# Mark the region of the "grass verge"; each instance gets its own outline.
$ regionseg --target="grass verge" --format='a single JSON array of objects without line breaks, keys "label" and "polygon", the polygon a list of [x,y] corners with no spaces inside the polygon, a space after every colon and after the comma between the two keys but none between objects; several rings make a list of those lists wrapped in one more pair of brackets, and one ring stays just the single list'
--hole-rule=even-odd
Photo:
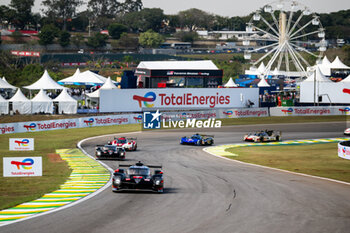
[{"label": "grass verge", "polygon": [[[337,156],[337,143],[326,143],[324,144],[303,145],[283,146],[275,146],[253,147],[229,148],[226,151],[239,155],[234,157],[226,156],[226,157],[244,162],[256,164],[290,171],[339,180],[341,181],[350,182],[350,161]],[[280,153],[282,149],[284,153]]]},{"label": "grass verge", "polygon": [[[137,131],[141,130],[140,125],[122,125],[118,126],[112,126],[88,128],[59,130],[30,133],[24,133],[0,135],[0,173],[3,174],[3,157],[16,157],[41,156],[43,161],[43,177],[5,177],[1,176],[0,181],[0,209],[6,209],[31,200],[36,199],[47,193],[57,190],[61,184],[65,183],[71,172],[66,162],[54,159],[49,155],[55,152],[56,149],[75,148],[78,141],[84,138],[105,134],[121,133],[126,132]],[[34,138],[35,144],[35,151],[9,151],[9,138],[25,138]]]}]

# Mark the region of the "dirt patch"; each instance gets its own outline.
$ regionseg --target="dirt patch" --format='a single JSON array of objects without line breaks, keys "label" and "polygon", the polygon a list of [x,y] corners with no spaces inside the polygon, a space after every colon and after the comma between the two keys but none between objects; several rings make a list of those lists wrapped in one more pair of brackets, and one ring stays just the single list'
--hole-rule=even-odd
[{"label": "dirt patch", "polygon": [[51,163],[57,163],[64,162],[64,159],[63,161],[59,154],[51,153],[46,155],[48,156],[48,158]]}]

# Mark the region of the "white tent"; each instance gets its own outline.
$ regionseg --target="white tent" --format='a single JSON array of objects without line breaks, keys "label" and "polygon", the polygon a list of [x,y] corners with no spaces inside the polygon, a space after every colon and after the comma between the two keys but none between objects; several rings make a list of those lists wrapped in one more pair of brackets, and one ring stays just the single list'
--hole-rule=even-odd
[{"label": "white tent", "polygon": [[101,85],[106,82],[107,78],[104,77],[93,72],[88,70],[83,72],[81,72],[77,70],[74,75],[65,79],[60,80],[59,83],[64,84],[84,85]]},{"label": "white tent", "polygon": [[349,74],[346,78],[341,81],[342,82],[350,83],[350,76]]},{"label": "white tent", "polygon": [[37,95],[31,100],[32,102],[32,113],[48,113],[52,114],[53,112],[53,100],[45,94],[44,90],[42,88]]},{"label": "white tent", "polygon": [[104,84],[97,90],[91,93],[87,93],[86,95],[90,98],[99,98],[100,96],[100,90],[103,89],[117,89],[117,88],[112,81],[110,77],[108,77],[108,78]]},{"label": "white tent", "polygon": [[324,74],[321,71],[320,67],[316,65],[315,70],[311,75],[307,77],[307,79],[302,82],[315,82],[313,81],[320,82],[333,82],[330,79],[326,78]]},{"label": "white tent", "polygon": [[8,101],[12,103],[12,108],[14,112],[18,112],[17,111],[21,114],[31,114],[31,109],[32,109],[31,105],[31,101],[24,96],[19,87],[16,93],[16,94]]},{"label": "white tent", "polygon": [[41,78],[34,83],[28,86],[25,86],[24,88],[32,90],[37,90],[44,89],[42,90],[55,89],[62,89],[66,88],[60,85],[51,78],[46,69],[45,71]]},{"label": "white tent", "polygon": [[79,77],[81,73],[79,68],[77,68],[77,69],[73,75],[63,79],[59,80],[58,83],[62,85],[79,85],[78,79],[79,81]]},{"label": "white tent", "polygon": [[262,77],[257,86],[260,87],[270,87],[270,86],[267,82],[264,77]]},{"label": "white tent", "polygon": [[330,68],[333,69],[350,69],[350,67],[341,62],[338,56],[337,56],[334,61],[330,64]]},{"label": "white tent", "polygon": [[228,82],[223,86],[226,87],[236,87],[239,85],[235,84],[235,83],[232,78],[233,77],[231,77]]},{"label": "white tent", "polygon": [[7,100],[5,100],[0,94],[0,115],[3,114],[8,114],[9,112],[9,104]]},{"label": "white tent", "polygon": [[327,57],[328,56],[324,56],[324,57],[321,62],[322,65],[329,66],[331,63]]},{"label": "white tent", "polygon": [[0,89],[16,89],[18,88],[14,86],[10,84],[9,84],[5,78],[4,76],[1,80],[0,78]]},{"label": "white tent", "polygon": [[264,74],[266,68],[263,62],[261,62],[258,68],[259,69],[257,69],[260,74]]},{"label": "white tent", "polygon": [[77,112],[77,101],[69,95],[66,89],[64,89],[60,94],[60,95],[55,98],[54,101],[57,102],[58,102],[58,112],[61,113],[63,112],[65,114],[76,114]]}]

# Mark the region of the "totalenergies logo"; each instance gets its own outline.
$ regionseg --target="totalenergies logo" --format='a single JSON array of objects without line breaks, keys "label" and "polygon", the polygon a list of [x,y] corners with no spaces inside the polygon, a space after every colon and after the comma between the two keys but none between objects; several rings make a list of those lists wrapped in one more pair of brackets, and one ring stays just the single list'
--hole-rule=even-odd
[{"label": "totalenergies logo", "polygon": [[84,120],[84,124],[85,122],[87,126],[92,126],[94,122],[94,120],[95,119],[91,118],[88,120]]},{"label": "totalenergies logo", "polygon": [[29,140],[27,139],[24,139],[20,140],[15,140],[14,142],[18,144],[18,146],[28,146]]},{"label": "totalenergies logo", "polygon": [[142,107],[142,103],[140,102],[143,102],[144,106],[148,108],[150,108],[154,107],[154,104],[149,104],[149,102],[154,102],[156,99],[156,94],[153,92],[150,92],[146,93],[144,97],[136,95],[133,96],[133,100],[137,100],[139,104],[140,109]]},{"label": "totalenergies logo", "polygon": [[35,131],[37,125],[34,123],[32,123],[28,125],[24,125],[24,128],[26,128],[28,132],[29,131]]},{"label": "totalenergies logo", "polygon": [[291,115],[293,112],[294,111],[293,108],[289,108],[287,109],[282,109],[281,111],[285,113],[286,114]]},{"label": "totalenergies logo", "polygon": [[350,112],[350,108],[348,107],[346,107],[342,109],[339,109],[339,111],[346,114],[346,113]]},{"label": "totalenergies logo", "polygon": [[348,94],[350,94],[350,89],[346,88],[344,88],[343,91],[343,93]]},{"label": "totalenergies logo", "polygon": [[233,111],[227,111],[225,112],[224,110],[223,114],[225,114],[228,118],[232,118],[233,115]]},{"label": "totalenergies logo", "polygon": [[142,115],[138,115],[137,117],[134,117],[134,120],[140,123],[141,121],[142,123]]},{"label": "totalenergies logo", "polygon": [[32,165],[34,164],[34,160],[29,158],[24,159],[22,162],[16,161],[11,161],[12,166],[13,165],[16,165],[18,170],[20,170],[20,166],[22,166],[22,168],[27,170],[32,169]]}]

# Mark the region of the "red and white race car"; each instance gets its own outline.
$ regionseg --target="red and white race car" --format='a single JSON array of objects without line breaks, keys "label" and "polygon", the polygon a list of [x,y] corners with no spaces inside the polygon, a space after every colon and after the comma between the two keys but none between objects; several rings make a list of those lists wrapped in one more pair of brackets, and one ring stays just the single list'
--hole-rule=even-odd
[{"label": "red and white race car", "polygon": [[346,135],[350,136],[350,128],[346,128],[348,129],[345,129],[344,134],[345,135]]},{"label": "red and white race car", "polygon": [[114,138],[114,140],[108,142],[109,145],[115,145],[119,147],[122,147],[126,150],[132,151],[136,151],[137,149],[137,145],[136,138],[132,138],[120,137],[118,138]]}]

